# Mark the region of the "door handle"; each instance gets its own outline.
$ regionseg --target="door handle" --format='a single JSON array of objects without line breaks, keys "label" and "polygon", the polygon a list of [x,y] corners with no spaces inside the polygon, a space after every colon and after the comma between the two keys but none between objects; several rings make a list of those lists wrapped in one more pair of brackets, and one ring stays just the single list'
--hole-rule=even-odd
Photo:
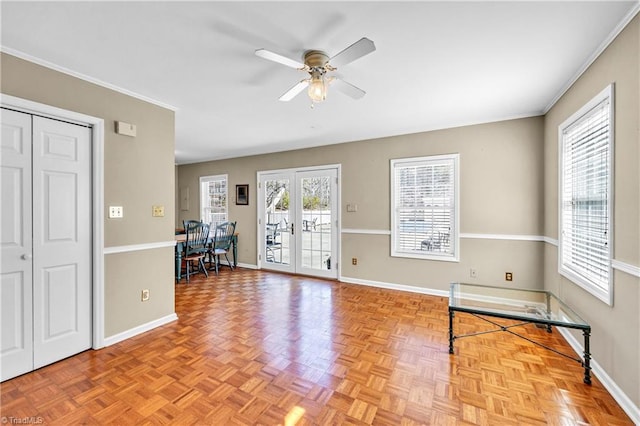
[{"label": "door handle", "polygon": [[32,255],[28,254],[23,254],[22,256],[21,254],[21,259],[27,261],[25,260],[30,260],[32,259]]}]

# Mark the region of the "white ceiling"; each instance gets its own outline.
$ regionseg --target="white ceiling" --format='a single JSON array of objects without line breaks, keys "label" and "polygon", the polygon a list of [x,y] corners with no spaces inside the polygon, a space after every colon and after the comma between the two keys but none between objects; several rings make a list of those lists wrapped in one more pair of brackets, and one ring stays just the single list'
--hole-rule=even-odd
[{"label": "white ceiling", "polygon": [[[180,164],[388,136],[542,114],[602,48],[612,34],[638,10],[638,1],[602,1],[392,2],[163,2],[1,2],[2,46],[6,52],[48,64],[176,109],[176,163]],[[306,75],[302,72],[254,56],[255,49],[264,48],[298,60],[306,49],[321,49],[333,55],[364,36],[374,41],[378,50],[337,71],[345,80],[367,91],[365,98],[356,101],[330,87],[327,101],[312,109],[305,92],[286,104],[276,99]],[[119,119],[129,121],[125,113]]]}]

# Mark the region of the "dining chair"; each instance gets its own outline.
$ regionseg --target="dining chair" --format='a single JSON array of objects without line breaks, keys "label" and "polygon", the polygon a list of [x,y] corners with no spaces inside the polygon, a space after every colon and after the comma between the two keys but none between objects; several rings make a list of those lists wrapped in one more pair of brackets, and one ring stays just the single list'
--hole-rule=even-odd
[{"label": "dining chair", "polygon": [[183,228],[185,231],[186,232],[187,227],[192,224],[202,223],[202,221],[196,220],[183,220]]},{"label": "dining chair", "polygon": [[[185,262],[185,272],[187,284],[189,281],[189,277],[194,274],[203,271],[208,278],[208,273],[203,261],[208,252],[208,248],[207,244],[209,239],[209,225],[203,222],[191,221],[189,223],[185,223],[186,240],[185,241],[183,259]],[[197,262],[197,268],[194,272],[192,268],[194,262]]]},{"label": "dining chair", "polygon": [[[226,222],[216,225],[213,240],[208,250],[210,270],[214,269],[217,276],[220,263],[220,256],[224,255],[229,267],[233,270],[233,263],[228,259],[228,254],[231,249],[231,246],[235,232],[236,222]],[[211,266],[212,261],[214,264],[213,269]]]}]

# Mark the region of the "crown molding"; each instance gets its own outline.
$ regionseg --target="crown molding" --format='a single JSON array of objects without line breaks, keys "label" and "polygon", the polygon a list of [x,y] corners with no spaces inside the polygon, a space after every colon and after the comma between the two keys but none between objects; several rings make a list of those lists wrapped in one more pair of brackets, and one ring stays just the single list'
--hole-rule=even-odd
[{"label": "crown molding", "polygon": [[129,96],[155,105],[175,112],[179,110],[177,107],[131,91],[103,81],[83,74],[58,65],[42,59],[5,46],[0,46],[0,52],[8,54],[24,60],[71,76],[88,82]]}]

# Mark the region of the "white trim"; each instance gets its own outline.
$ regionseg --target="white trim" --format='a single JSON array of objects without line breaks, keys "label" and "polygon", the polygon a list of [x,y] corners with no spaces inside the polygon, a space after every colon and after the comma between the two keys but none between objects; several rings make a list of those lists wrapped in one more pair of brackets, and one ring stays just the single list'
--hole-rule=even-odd
[{"label": "white trim", "polygon": [[258,270],[259,269],[258,265],[255,264],[239,263],[238,262],[237,267],[242,268],[250,269],[254,270]]},{"label": "white trim", "polygon": [[93,174],[93,283],[93,348],[98,349],[104,346],[105,314],[105,269],[104,265],[105,261],[103,249],[104,247],[104,205],[104,121],[100,119],[98,123],[94,123],[93,140],[93,162],[92,166]]},{"label": "white trim", "polygon": [[640,2],[637,2],[628,13],[602,42],[598,47],[586,61],[570,79],[564,84],[560,90],[543,110],[541,115],[546,115],[550,110],[559,100],[586,71],[626,27],[640,10]]},{"label": "white trim", "polygon": [[145,96],[100,80],[58,65],[17,50],[4,46],[0,46],[0,51],[19,58],[36,64],[74,77],[126,95],[170,110],[176,112],[178,108],[169,104]]},{"label": "white trim", "polygon": [[391,231],[389,230],[364,229],[363,229],[342,228],[341,233],[346,234],[358,234],[379,235],[391,235]]},{"label": "white trim", "polygon": [[110,336],[104,339],[104,346],[110,346],[135,336],[172,322],[178,320],[178,317],[176,313],[168,315],[130,329],[112,336]]},{"label": "white trim", "polygon": [[408,285],[367,280],[356,278],[341,276],[340,275],[339,280],[341,282],[366,286],[380,288],[410,292],[434,296],[445,297],[449,297],[449,291],[446,291],[419,287]]},{"label": "white trim", "polygon": [[633,265],[617,260],[613,259],[611,263],[612,267],[617,270],[621,271],[636,277],[640,278],[640,267]]},{"label": "white trim", "polygon": [[[636,406],[633,402],[616,383],[606,372],[595,359],[592,358],[590,362],[593,374],[598,377],[598,378],[603,385],[625,412],[632,420],[635,424],[640,425],[640,407]],[[584,354],[584,346],[572,335],[568,329],[557,327],[557,329],[577,354]]]},{"label": "white trim", "polygon": [[[460,153],[450,153],[446,154],[427,156],[390,159],[390,190],[391,194],[390,201],[391,236],[390,241],[390,252],[392,257],[407,258],[415,258],[427,260],[431,260],[455,262],[459,262],[460,258],[460,171]],[[433,165],[434,163],[447,164],[451,163],[452,167],[453,183],[453,218],[450,224],[450,237],[452,252],[438,254],[428,251],[422,253],[417,250],[405,251],[398,250],[398,234],[397,213],[398,199],[399,195],[396,194],[396,181],[397,175],[396,171],[401,168],[410,167],[414,165]]]},{"label": "white trim", "polygon": [[[557,261],[558,273],[611,307],[614,301],[613,270],[611,266],[613,254],[615,227],[613,209],[615,202],[615,185],[614,181],[615,177],[614,163],[615,153],[615,83],[610,83],[602,90],[565,120],[558,127],[557,139],[558,159],[558,179],[557,183],[558,199],[558,209],[557,214],[559,238],[558,242]],[[607,245],[609,251],[608,256],[608,269],[607,290],[603,288],[582,274],[575,271],[570,266],[566,266],[563,262],[563,212],[564,182],[565,130],[580,120],[600,104],[608,99],[609,121],[608,129],[609,135],[609,152],[607,176],[608,183],[607,196],[609,227],[607,231],[608,240]]]},{"label": "white trim", "polygon": [[544,241],[544,237],[537,235],[527,235],[505,234],[490,234],[468,233],[461,233],[459,238],[472,239],[484,239],[503,240],[526,241],[536,241],[540,242]]},{"label": "white trim", "polygon": [[[626,273],[636,277],[640,278],[640,267],[620,261],[612,258],[611,263],[612,268]],[[545,242],[554,246],[557,248],[559,244],[558,240],[545,236],[543,238]]]},{"label": "white trim", "polygon": [[341,169],[341,163],[337,163],[333,164],[321,165],[312,166],[288,168],[284,169],[267,170],[257,171],[258,184],[262,176],[266,176],[272,174],[290,173],[309,171],[319,170],[320,171],[328,169]]},{"label": "white trim", "polygon": [[[558,241],[549,237],[538,235],[512,234],[493,234],[471,233],[460,233],[460,239],[479,239],[502,240],[523,241],[546,242],[558,246]],[[345,228],[340,231],[344,234],[356,234],[379,235],[391,235],[391,230],[371,229],[361,229]]]},{"label": "white trim", "polygon": [[120,246],[105,247],[103,251],[104,255],[112,254],[130,252],[146,250],[168,247],[175,247],[176,243],[175,239],[170,241],[166,241],[150,243],[139,244]]},{"label": "white trim", "polygon": [[0,104],[5,107],[10,108],[37,115],[44,116],[85,125],[89,125],[92,129],[92,179],[93,183],[92,192],[92,224],[93,230],[92,237],[92,264],[93,270],[92,281],[92,292],[93,296],[92,305],[92,349],[98,349],[104,346],[104,256],[103,252],[104,236],[104,120],[99,118],[12,96],[0,93]]}]

